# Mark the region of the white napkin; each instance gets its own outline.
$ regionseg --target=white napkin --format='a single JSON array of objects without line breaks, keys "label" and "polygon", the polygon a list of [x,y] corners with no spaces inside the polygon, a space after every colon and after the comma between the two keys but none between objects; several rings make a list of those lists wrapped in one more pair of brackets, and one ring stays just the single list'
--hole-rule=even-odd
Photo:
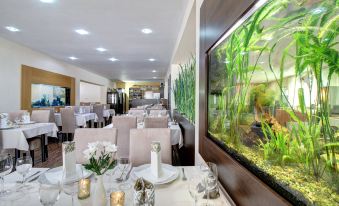
[{"label": "white napkin", "polygon": [[140,178],[141,177],[154,184],[161,184],[161,183],[166,181],[172,177],[172,176],[176,175],[176,172],[172,170],[167,169],[166,167],[162,167],[162,176],[158,178],[152,175],[151,171],[151,167],[148,167],[144,169],[139,171],[135,171],[135,173],[136,177]]}]

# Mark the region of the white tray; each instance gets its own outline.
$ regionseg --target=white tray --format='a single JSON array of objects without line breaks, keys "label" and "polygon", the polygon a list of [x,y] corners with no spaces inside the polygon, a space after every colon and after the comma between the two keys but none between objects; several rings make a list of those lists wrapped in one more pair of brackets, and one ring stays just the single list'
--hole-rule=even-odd
[{"label": "white tray", "polygon": [[143,178],[148,181],[155,185],[167,184],[177,179],[177,178],[179,174],[179,170],[171,165],[166,164],[162,164],[163,176],[160,178],[159,179],[152,175],[150,168],[150,164],[147,164],[134,168],[131,174],[131,177],[134,181],[138,179],[139,178]]}]

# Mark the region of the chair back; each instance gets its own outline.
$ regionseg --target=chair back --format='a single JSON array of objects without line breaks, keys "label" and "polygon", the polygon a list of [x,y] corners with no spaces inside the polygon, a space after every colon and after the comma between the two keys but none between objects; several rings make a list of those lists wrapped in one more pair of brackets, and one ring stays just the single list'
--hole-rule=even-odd
[{"label": "chair back", "polygon": [[158,117],[163,116],[161,117],[166,116],[168,115],[167,110],[152,110],[154,109],[150,110],[149,115],[151,116]]},{"label": "chair back", "polygon": [[75,130],[74,139],[75,143],[76,161],[77,163],[82,164],[87,163],[87,161],[84,156],[83,151],[87,149],[88,147],[88,143],[99,141],[107,141],[112,143],[113,144],[117,145],[117,129],[115,128],[85,128],[79,128]]},{"label": "chair back", "polygon": [[61,132],[64,133],[73,133],[75,132],[76,124],[76,120],[74,112],[74,110],[69,108],[61,108],[60,111],[61,116],[62,130]]},{"label": "chair back", "polygon": [[9,112],[8,115],[8,120],[12,121],[10,122],[16,122],[14,121],[18,118],[21,119],[22,115],[23,115],[28,111],[26,110],[18,110],[20,111],[13,112]]},{"label": "chair back", "polygon": [[48,108],[42,108],[42,110],[48,110],[50,112],[49,117],[49,122],[51,123],[55,123],[55,108],[54,107],[50,107]]},{"label": "chair back", "polygon": [[128,113],[129,116],[135,116],[137,117],[137,121],[140,122],[144,121],[144,117],[145,113],[144,110],[140,110],[136,109],[134,110],[129,110]]},{"label": "chair back", "polygon": [[170,138],[170,128],[147,128],[143,129],[130,129],[130,160],[133,166],[139,166],[143,164],[151,163],[151,143],[155,141],[160,142],[161,148],[161,153],[162,163],[164,163],[172,165],[172,148]]},{"label": "chair back", "polygon": [[146,117],[144,123],[144,127],[147,128],[168,128],[168,119],[165,115],[165,117]]},{"label": "chair back", "polygon": [[100,104],[99,105],[95,104],[94,106],[93,104],[93,112],[97,114],[98,119],[97,122],[104,122],[103,112],[104,108],[104,105]]},{"label": "chair back", "polygon": [[46,123],[50,122],[50,110],[33,110],[31,116],[31,120],[39,123]]},{"label": "chair back", "polygon": [[90,113],[91,111],[91,106],[80,106],[79,111],[79,113]]},{"label": "chair back", "polygon": [[117,139],[118,153],[118,157],[129,157],[130,134],[130,129],[137,128],[137,118],[133,116],[113,116],[112,123],[113,121],[113,127],[118,129],[117,130],[118,135],[117,133],[118,141]]}]

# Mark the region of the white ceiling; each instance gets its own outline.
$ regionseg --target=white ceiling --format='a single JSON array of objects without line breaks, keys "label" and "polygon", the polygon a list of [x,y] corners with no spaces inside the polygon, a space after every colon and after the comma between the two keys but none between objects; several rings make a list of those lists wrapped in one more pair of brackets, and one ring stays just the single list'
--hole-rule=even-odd
[{"label": "white ceiling", "polygon": [[[57,0],[51,4],[42,3],[38,0],[0,0],[0,36],[49,55],[59,60],[65,61],[111,79],[130,80],[154,80],[152,77],[163,78],[169,65],[182,21],[189,0]],[[73,31],[80,28],[90,31],[89,35],[81,36]],[[5,29],[6,26],[14,26],[21,30],[20,32],[11,32]],[[153,30],[152,34],[146,35],[141,32],[141,28],[149,28]],[[101,53],[94,49],[98,47],[105,47],[108,51]],[[120,60],[115,62],[107,60],[113,56]],[[73,55],[79,59],[74,61],[67,58]],[[156,58],[154,62],[147,61],[150,58]],[[156,74],[151,72],[157,70]]]}]

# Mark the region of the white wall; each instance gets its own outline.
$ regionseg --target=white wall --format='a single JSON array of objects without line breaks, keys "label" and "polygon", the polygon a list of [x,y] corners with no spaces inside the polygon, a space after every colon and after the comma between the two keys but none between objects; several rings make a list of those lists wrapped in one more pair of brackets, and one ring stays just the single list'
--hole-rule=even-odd
[{"label": "white wall", "polygon": [[49,71],[73,77],[76,79],[76,104],[79,104],[80,100],[80,80],[97,84],[102,85],[107,89],[107,87],[112,87],[113,83],[108,79],[106,78],[87,71],[78,67],[56,60],[47,55],[33,50],[27,47],[12,42],[0,37],[0,92],[1,96],[0,107],[0,111],[14,111],[20,109],[21,87],[21,66],[22,64]]},{"label": "white wall", "polygon": [[105,89],[105,86],[102,86],[85,82],[80,82],[80,102],[98,102],[105,103],[106,95],[105,93],[103,96],[102,92],[102,88],[104,87]]}]

